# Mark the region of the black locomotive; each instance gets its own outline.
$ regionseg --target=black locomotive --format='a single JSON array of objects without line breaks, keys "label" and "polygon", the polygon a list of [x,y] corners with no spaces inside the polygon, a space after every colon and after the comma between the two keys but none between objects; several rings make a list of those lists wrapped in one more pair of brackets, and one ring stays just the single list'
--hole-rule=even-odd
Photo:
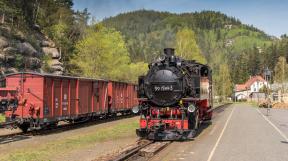
[{"label": "black locomotive", "polygon": [[203,120],[210,120],[213,114],[209,111],[212,106],[212,81],[210,68],[206,65],[198,63],[193,60],[185,60],[174,55],[174,49],[170,48],[166,48],[164,51],[164,55],[154,62],[149,65],[149,70],[146,76],[139,77],[139,87],[138,94],[141,114],[140,127],[137,131],[138,136],[147,137],[150,139],[161,140],[169,140],[191,138],[195,135],[195,131]]}]

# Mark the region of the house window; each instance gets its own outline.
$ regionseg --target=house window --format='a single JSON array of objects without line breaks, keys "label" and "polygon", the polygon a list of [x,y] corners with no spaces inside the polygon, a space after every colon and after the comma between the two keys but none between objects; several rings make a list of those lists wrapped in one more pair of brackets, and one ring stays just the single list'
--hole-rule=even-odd
[{"label": "house window", "polygon": [[254,88],[254,92],[256,92],[256,88]]}]

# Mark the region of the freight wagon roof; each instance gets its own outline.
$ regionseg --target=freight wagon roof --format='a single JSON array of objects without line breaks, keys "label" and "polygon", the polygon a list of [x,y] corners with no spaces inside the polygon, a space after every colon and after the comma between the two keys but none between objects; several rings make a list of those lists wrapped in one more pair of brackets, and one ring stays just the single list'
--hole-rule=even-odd
[{"label": "freight wagon roof", "polygon": [[41,76],[46,77],[62,78],[77,79],[87,80],[104,81],[108,82],[110,80],[101,79],[91,78],[85,77],[69,76],[61,75],[57,75],[45,73],[28,72],[27,72],[19,72],[15,73],[7,74],[4,76],[9,76],[23,74],[28,74]]},{"label": "freight wagon roof", "polygon": [[19,72],[15,73],[7,74],[4,76],[9,76],[21,74],[28,74],[37,75],[45,77],[50,77],[61,78],[76,79],[86,80],[105,81],[107,82],[112,81],[110,82],[124,83],[136,85],[135,83],[125,82],[121,81],[117,81],[102,79],[91,78],[85,77],[69,76],[65,75],[67,76],[63,75],[57,75],[46,73],[29,72],[28,72]]}]

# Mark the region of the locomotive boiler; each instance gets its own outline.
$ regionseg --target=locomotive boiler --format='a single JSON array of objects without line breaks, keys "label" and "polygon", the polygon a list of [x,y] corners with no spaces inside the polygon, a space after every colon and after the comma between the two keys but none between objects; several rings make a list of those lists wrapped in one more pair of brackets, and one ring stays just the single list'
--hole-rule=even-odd
[{"label": "locomotive boiler", "polygon": [[212,116],[212,71],[208,66],[197,62],[193,60],[186,60],[174,55],[174,49],[170,48],[166,48],[164,51],[164,55],[154,62],[149,65],[149,70],[146,76],[139,77],[139,88],[138,92],[139,104],[139,112],[141,113],[140,122],[140,128],[136,130],[137,135],[141,137],[153,140],[180,140],[191,139],[197,134],[197,130],[202,122],[205,121],[211,120]]}]

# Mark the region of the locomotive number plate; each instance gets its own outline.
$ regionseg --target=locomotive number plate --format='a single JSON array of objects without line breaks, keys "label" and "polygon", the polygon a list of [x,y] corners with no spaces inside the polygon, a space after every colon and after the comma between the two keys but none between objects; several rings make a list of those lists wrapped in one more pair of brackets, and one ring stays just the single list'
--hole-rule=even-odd
[{"label": "locomotive number plate", "polygon": [[158,86],[154,86],[154,91],[156,92],[160,92],[173,91],[173,86],[171,85],[162,85]]}]

